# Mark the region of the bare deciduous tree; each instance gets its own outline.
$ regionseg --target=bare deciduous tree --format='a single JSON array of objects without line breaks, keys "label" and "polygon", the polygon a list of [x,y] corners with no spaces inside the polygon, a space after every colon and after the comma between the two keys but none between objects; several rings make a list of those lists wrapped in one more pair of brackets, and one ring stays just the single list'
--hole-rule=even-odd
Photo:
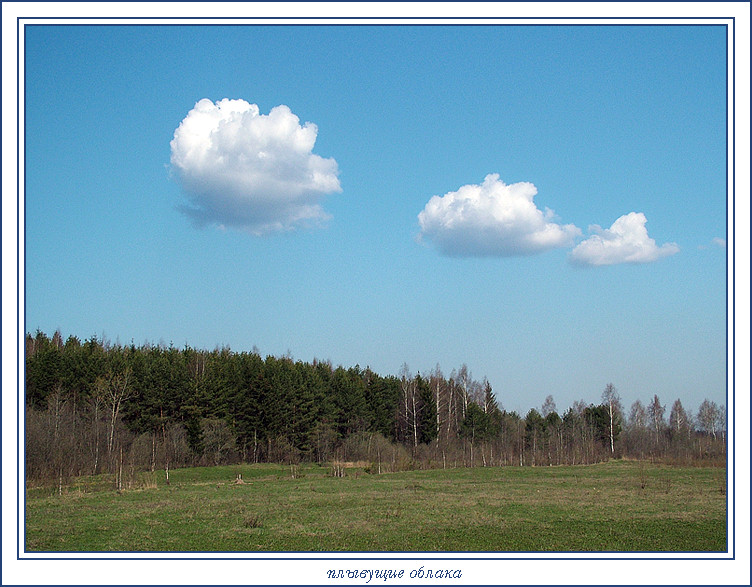
[{"label": "bare deciduous tree", "polygon": [[706,399],[705,399],[699,408],[697,417],[698,423],[703,431],[707,434],[713,435],[712,436],[715,441],[717,433],[720,411],[717,404]]},{"label": "bare deciduous tree", "polygon": [[114,448],[115,432],[116,425],[123,402],[130,398],[131,394],[131,390],[129,386],[130,371],[130,367],[125,367],[123,373],[117,374],[109,373],[102,381],[97,384],[103,391],[109,409],[110,417],[110,429],[108,439],[108,454],[111,455]]},{"label": "bare deciduous tree", "polygon": [[664,421],[665,408],[661,404],[657,395],[654,395],[653,399],[649,405],[647,410],[650,420],[651,426],[657,438],[663,428],[665,422]]},{"label": "bare deciduous tree", "polygon": [[603,404],[608,408],[609,426],[610,451],[613,456],[614,452],[615,429],[618,424],[622,409],[618,392],[612,383],[608,383],[605,388],[602,394],[602,398]]},{"label": "bare deciduous tree", "polygon": [[688,427],[687,416],[686,412],[683,407],[680,399],[677,399],[674,403],[671,410],[669,418],[669,424],[672,434],[678,438],[682,436]]},{"label": "bare deciduous tree", "polygon": [[552,395],[548,395],[542,405],[541,409],[541,413],[544,418],[557,411],[556,404]]}]

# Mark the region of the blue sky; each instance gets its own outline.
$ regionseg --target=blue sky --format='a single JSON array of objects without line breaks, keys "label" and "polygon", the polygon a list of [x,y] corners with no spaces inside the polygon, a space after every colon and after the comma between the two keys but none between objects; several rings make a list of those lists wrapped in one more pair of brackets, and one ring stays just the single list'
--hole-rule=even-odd
[{"label": "blue sky", "polygon": [[[504,407],[524,413],[552,394],[561,413],[577,400],[597,403],[607,382],[616,386],[626,407],[657,394],[668,410],[677,397],[694,413],[704,398],[725,404],[726,383],[726,178],[726,28],[719,26],[32,26],[26,28],[25,330],[106,337],[124,343],[162,342],[211,349],[218,345],[311,361],[314,357],[396,374],[403,363],[424,374],[439,364],[446,375],[466,362],[476,379],[487,377]],[[218,116],[224,98],[256,104],[259,115],[227,114],[224,138],[200,162],[175,132],[202,99],[207,117]],[[262,168],[232,167],[249,143],[244,132],[266,133],[279,105],[274,137],[263,137],[275,163]],[[313,180],[292,185],[263,173],[301,174],[300,165],[329,166]],[[282,127],[299,137],[307,122],[316,144],[295,154]]]}]

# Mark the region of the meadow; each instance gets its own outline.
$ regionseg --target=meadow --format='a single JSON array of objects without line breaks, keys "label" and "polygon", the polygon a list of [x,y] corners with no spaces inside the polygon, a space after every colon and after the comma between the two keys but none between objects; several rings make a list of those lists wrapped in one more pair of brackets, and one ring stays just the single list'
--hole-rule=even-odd
[{"label": "meadow", "polygon": [[289,466],[266,464],[177,469],[170,472],[170,484],[166,484],[164,472],[136,473],[129,481],[130,488],[115,492],[113,476],[103,475],[76,479],[59,494],[57,487],[38,486],[26,488],[26,551],[52,551],[287,552],[306,551],[395,552],[606,552],[610,551],[703,552],[726,551],[726,469],[711,467],[681,467],[624,460],[585,466],[476,468],[372,474],[357,466],[346,469],[343,476],[333,476],[334,468],[315,465]]}]

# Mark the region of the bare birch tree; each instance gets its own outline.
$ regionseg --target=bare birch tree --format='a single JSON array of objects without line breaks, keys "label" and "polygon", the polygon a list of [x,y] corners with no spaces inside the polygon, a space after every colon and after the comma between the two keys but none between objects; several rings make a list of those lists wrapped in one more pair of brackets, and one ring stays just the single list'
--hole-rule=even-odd
[{"label": "bare birch tree", "polygon": [[404,440],[407,440],[411,426],[411,422],[410,415],[411,411],[410,407],[411,399],[412,375],[408,366],[407,363],[403,363],[399,373],[401,394],[400,402],[401,408],[401,414],[404,428],[402,436]]},{"label": "bare birch tree", "polygon": [[104,378],[100,377],[95,382],[89,401],[89,405],[91,412],[93,430],[92,447],[91,446],[93,460],[92,473],[94,475],[98,474],[99,470],[100,436],[100,414],[107,397],[107,392]]},{"label": "bare birch tree", "polygon": [[430,375],[429,381],[431,389],[433,393],[434,399],[436,406],[436,432],[437,438],[441,439],[444,405],[446,401],[446,393],[444,377],[438,362],[434,370]]},{"label": "bare birch tree", "polygon": [[125,367],[123,373],[117,375],[110,373],[102,384],[109,410],[110,416],[110,426],[108,438],[108,454],[111,455],[114,448],[115,434],[116,425],[123,402],[130,398],[132,394],[129,384],[130,374],[130,367]]},{"label": "bare birch tree", "polygon": [[610,450],[611,454],[614,454],[615,429],[621,416],[622,408],[618,392],[612,383],[608,383],[603,391],[602,396],[603,405],[607,407],[609,419],[609,428]]},{"label": "bare birch tree", "polygon": [[469,398],[472,386],[472,377],[466,364],[463,364],[460,368],[457,377],[461,392],[462,407],[461,420],[463,420],[466,416]]},{"label": "bare birch tree", "polygon": [[686,412],[683,407],[680,399],[677,399],[674,403],[671,410],[669,418],[669,425],[671,429],[671,433],[677,438],[682,437],[688,425]]},{"label": "bare birch tree", "polygon": [[703,431],[707,434],[712,435],[712,437],[715,441],[717,435],[718,423],[720,412],[717,403],[705,399],[700,406],[698,412],[697,417],[698,423]]},{"label": "bare birch tree", "polygon": [[651,425],[655,435],[656,442],[658,441],[661,432],[665,423],[664,418],[665,409],[661,404],[657,395],[654,395],[653,399],[649,405],[647,410]]}]

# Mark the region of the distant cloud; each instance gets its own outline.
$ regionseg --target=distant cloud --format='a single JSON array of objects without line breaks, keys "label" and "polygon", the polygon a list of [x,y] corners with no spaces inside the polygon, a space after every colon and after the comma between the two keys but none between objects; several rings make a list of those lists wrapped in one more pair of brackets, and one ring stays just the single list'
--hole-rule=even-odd
[{"label": "distant cloud", "polygon": [[589,227],[590,232],[595,232],[592,236],[578,244],[570,254],[570,261],[576,264],[598,266],[625,263],[647,263],[678,253],[679,247],[674,243],[668,243],[658,247],[653,239],[649,237],[645,226],[647,219],[643,213],[632,212],[617,219],[609,229],[604,229],[596,225]]},{"label": "distant cloud", "polygon": [[537,208],[533,200],[538,190],[533,184],[524,182],[507,185],[495,174],[489,174],[481,185],[464,185],[454,192],[432,197],[418,216],[421,231],[420,236],[433,242],[443,254],[453,256],[507,256],[528,255],[560,247],[572,246],[575,235],[581,235],[581,230],[572,224],[562,225],[556,222],[553,211],[546,209],[545,213]]},{"label": "distant cloud", "polygon": [[697,246],[698,250],[706,250],[710,247],[721,248],[725,249],[727,247],[727,243],[726,239],[720,237],[716,237],[711,240],[709,244],[701,244]]},{"label": "distant cloud", "polygon": [[319,203],[324,194],[341,191],[336,160],[312,154],[318,131],[316,124],[308,122],[301,126],[299,118],[283,105],[273,108],[268,115],[260,114],[258,106],[242,100],[223,99],[215,103],[202,98],[179,124],[171,144],[171,167],[188,199],[188,204],[181,208],[198,225],[214,225],[237,228],[258,236],[318,224],[329,218]]}]

